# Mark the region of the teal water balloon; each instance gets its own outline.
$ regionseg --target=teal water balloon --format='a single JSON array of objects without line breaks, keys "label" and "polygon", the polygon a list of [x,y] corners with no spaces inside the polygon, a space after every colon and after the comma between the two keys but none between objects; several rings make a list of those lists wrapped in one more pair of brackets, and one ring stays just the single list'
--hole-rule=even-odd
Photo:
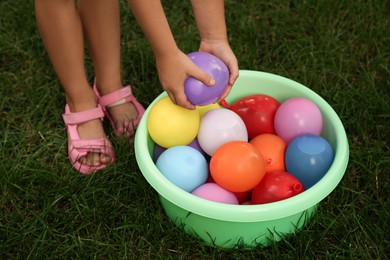
[{"label": "teal water balloon", "polygon": [[287,171],[297,177],[303,184],[306,190],[316,184],[327,172],[333,163],[334,155],[333,149],[327,140],[320,136],[309,134],[304,134],[293,139],[286,149],[285,160]]}]

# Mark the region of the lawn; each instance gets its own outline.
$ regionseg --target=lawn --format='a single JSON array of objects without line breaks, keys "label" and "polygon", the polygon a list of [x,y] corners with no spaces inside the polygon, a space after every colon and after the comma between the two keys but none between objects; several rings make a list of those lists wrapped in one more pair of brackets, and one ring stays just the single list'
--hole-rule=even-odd
[{"label": "lawn", "polygon": [[[318,93],[331,105],[341,118],[348,136],[350,147],[350,160],[345,176],[335,190],[321,202],[316,215],[300,232],[266,248],[258,247],[248,250],[238,248],[227,250],[212,247],[185,233],[169,221],[159,203],[157,195],[144,178],[135,161],[134,148],[122,139],[113,139],[118,161],[115,165],[88,177],[82,176],[73,170],[68,160],[66,134],[61,117],[65,103],[65,95],[53,70],[37,30],[33,1],[18,1],[2,0],[0,4],[0,230],[0,259],[127,259],[315,259],[319,258],[376,259],[390,259],[390,66],[390,1],[373,0],[265,1],[226,1],[226,15],[230,43],[239,61],[240,68],[274,73],[300,82]],[[152,51],[126,4],[122,0],[122,63],[124,83],[132,84],[139,100],[147,106],[161,91]],[[165,5],[168,18],[179,47],[186,53],[197,50],[199,39],[188,1],[166,1]],[[86,56],[88,77],[93,80],[92,60]]]}]

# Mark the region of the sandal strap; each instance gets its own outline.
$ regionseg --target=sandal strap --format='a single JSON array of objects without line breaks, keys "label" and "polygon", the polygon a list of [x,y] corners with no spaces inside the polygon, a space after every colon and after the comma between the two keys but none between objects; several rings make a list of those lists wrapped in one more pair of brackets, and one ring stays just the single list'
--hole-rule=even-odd
[{"label": "sandal strap", "polygon": [[100,139],[88,139],[72,140],[72,144],[74,148],[79,149],[84,149],[88,151],[89,151],[92,149],[97,149],[101,151],[103,151],[109,147],[111,146],[107,139],[102,138]]},{"label": "sandal strap", "polygon": [[[110,155],[113,162],[115,156],[114,153],[113,146],[112,148],[111,142],[106,139],[87,139],[85,140],[71,140],[72,148],[68,150],[68,154],[70,159],[72,163],[76,163],[79,159],[81,157],[85,156],[90,152],[93,150],[97,150],[100,152],[98,153],[106,154]],[[89,166],[92,167],[94,166]]]},{"label": "sandal strap", "polygon": [[123,101],[127,98],[130,101],[128,97],[130,97],[134,99],[131,88],[130,86],[127,86],[111,92],[99,98],[99,104],[104,107],[106,107],[112,105],[116,103],[119,104],[119,101]]},{"label": "sandal strap", "polygon": [[76,125],[85,122],[90,121],[95,119],[99,119],[103,120],[104,116],[104,113],[102,107],[98,104],[99,105],[95,108],[78,112],[74,112],[74,113],[70,112],[68,105],[66,105],[65,112],[62,116],[63,120],[66,125]]}]

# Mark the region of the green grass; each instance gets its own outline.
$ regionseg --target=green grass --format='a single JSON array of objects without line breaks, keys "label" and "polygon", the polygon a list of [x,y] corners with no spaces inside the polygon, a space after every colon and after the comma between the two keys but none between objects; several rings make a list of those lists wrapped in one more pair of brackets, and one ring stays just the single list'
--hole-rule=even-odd
[{"label": "green grass", "polygon": [[[380,0],[260,1],[226,1],[226,14],[230,41],[239,61],[240,69],[260,70],[285,76],[310,87],[330,103],[343,121],[350,143],[350,162],[344,177],[336,189],[320,203],[317,214],[299,233],[267,248],[224,250],[211,247],[183,232],[167,219],[157,199],[157,195],[142,176],[136,164],[133,147],[120,139],[113,140],[117,155],[116,165],[89,177],[81,176],[73,170],[68,161],[66,147],[66,135],[61,116],[64,105],[64,94],[53,71],[37,31],[32,1],[0,1],[0,259],[98,258],[103,259],[166,259],[235,259],[306,259],[324,258],[389,259],[390,251],[390,149],[390,35],[389,2]],[[162,90],[159,84],[152,52],[126,4],[122,1],[122,63],[125,82],[134,85],[136,94],[144,104],[149,104]],[[168,17],[179,46],[186,52],[196,51],[199,41],[188,1],[165,1]],[[88,75],[92,79],[94,73],[88,56]]]}]

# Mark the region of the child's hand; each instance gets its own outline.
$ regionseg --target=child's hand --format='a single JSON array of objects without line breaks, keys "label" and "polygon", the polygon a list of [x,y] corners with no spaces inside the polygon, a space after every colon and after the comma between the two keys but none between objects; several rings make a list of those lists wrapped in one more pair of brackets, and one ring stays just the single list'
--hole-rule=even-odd
[{"label": "child's hand", "polygon": [[156,62],[160,81],[162,86],[169,96],[173,103],[188,109],[195,109],[195,106],[188,101],[184,91],[184,83],[187,77],[191,76],[201,81],[205,84],[211,86],[215,83],[214,79],[208,74],[201,69],[186,55],[178,49],[176,49],[169,53],[164,55],[156,56]]},{"label": "child's hand", "polygon": [[212,41],[202,40],[199,49],[199,51],[207,52],[214,55],[223,61],[228,66],[230,73],[229,84],[226,90],[220,98],[222,100],[228,95],[232,88],[234,83],[239,75],[238,63],[237,59],[230,46],[227,41]]}]

